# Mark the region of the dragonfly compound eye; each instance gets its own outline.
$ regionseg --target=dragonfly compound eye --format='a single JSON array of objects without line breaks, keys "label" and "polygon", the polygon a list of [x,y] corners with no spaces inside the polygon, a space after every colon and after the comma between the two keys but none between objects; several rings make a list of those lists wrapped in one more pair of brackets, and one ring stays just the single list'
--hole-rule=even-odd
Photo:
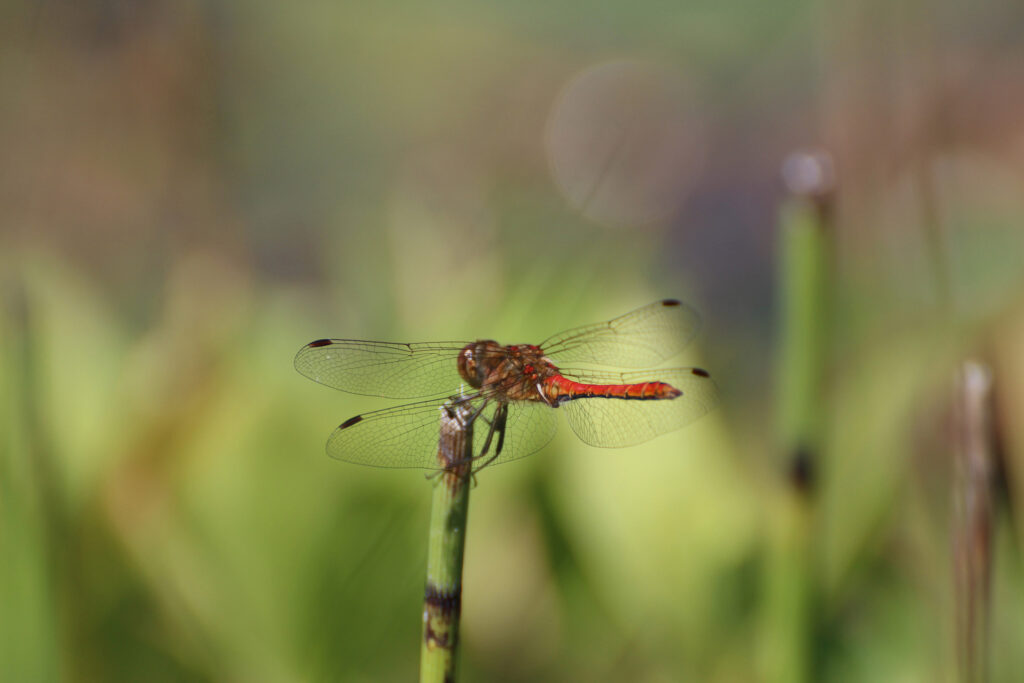
[{"label": "dragonfly compound eye", "polygon": [[478,374],[476,354],[474,348],[476,344],[469,344],[463,348],[458,357],[458,370],[461,377],[471,386],[478,388],[480,387],[480,382]]}]

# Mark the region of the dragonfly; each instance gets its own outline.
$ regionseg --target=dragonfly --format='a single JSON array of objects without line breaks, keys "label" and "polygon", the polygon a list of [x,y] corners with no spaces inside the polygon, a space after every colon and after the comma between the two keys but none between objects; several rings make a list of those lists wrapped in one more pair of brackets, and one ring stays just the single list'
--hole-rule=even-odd
[{"label": "dragonfly", "polygon": [[319,383],[352,394],[418,401],[358,415],[343,421],[328,438],[327,453],[337,460],[375,467],[445,469],[457,464],[438,461],[439,411],[458,412],[472,428],[472,458],[478,469],[532,455],[550,442],[556,433],[558,412],[564,412],[573,431],[583,442],[596,447],[624,447],[638,444],[689,424],[714,408],[718,400],[717,389],[707,370],[696,367],[658,368],[688,345],[701,325],[697,311],[675,299],[664,299],[604,322],[577,327],[552,336],[540,344],[503,345],[492,339],[463,342],[400,343],[343,339],[318,339],[300,349],[293,364],[301,374]]}]

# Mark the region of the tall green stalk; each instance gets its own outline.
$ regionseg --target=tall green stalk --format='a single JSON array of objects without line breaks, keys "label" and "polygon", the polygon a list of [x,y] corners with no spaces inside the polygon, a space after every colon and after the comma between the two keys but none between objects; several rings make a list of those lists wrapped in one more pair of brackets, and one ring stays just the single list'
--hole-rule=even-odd
[{"label": "tall green stalk", "polygon": [[439,463],[442,468],[434,489],[430,524],[423,618],[420,683],[450,682],[455,680],[455,675],[462,593],[462,573],[471,477],[472,431],[468,408],[448,406],[447,412],[442,411],[438,455]]},{"label": "tall green stalk", "polygon": [[38,362],[28,295],[20,281],[0,277],[0,453],[0,679],[9,681],[57,681],[67,674],[65,663],[73,660],[65,642],[80,622],[79,604],[66,589],[65,560],[71,539],[66,533],[65,517],[59,493],[57,470],[42,426],[37,389]]},{"label": "tall green stalk", "polygon": [[801,683],[818,679],[815,639],[819,596],[814,554],[815,518],[815,480],[822,440],[824,417],[822,384],[826,344],[826,299],[829,286],[829,238],[832,209],[831,171],[827,156],[799,155],[787,160],[787,181],[795,196],[780,211],[779,257],[778,272],[780,322],[777,429],[786,474],[770,505],[769,543],[765,579],[766,597],[762,665],[766,682]]}]

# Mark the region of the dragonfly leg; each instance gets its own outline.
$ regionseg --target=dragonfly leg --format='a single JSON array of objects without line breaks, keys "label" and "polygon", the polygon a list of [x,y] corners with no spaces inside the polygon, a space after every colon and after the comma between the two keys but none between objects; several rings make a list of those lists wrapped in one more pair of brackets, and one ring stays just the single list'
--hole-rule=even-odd
[{"label": "dragonfly leg", "polygon": [[[481,405],[477,408],[466,418],[465,422],[465,426],[472,425],[476,420],[482,413],[489,403],[489,399],[486,399],[481,402]],[[463,401],[464,402],[468,402],[468,399]]]},{"label": "dragonfly leg", "polygon": [[474,460],[484,457],[488,452],[494,435],[500,420],[500,416],[506,404],[499,404],[498,408],[495,412],[494,419],[488,421],[489,427],[487,436],[480,453],[473,456]]},{"label": "dragonfly leg", "polygon": [[499,402],[493,417],[489,419],[482,414],[490,400],[484,400],[480,406],[474,410],[472,414],[467,417],[465,421],[466,426],[472,425],[478,418],[488,425],[488,433],[480,452],[457,462],[453,462],[447,467],[427,475],[428,479],[436,476],[447,469],[456,468],[470,461],[479,461],[488,455],[496,432],[498,437],[494,454],[481,465],[475,468],[471,474],[475,477],[475,473],[492,463],[501,453],[503,449],[507,419],[508,403]]},{"label": "dragonfly leg", "polygon": [[486,455],[489,444],[494,433],[498,433],[498,442],[494,454],[485,462],[473,470],[474,474],[485,468],[501,455],[503,447],[506,430],[508,403],[501,403],[495,413],[491,428],[484,448],[480,454],[473,459],[481,459]]},{"label": "dragonfly leg", "polygon": [[[477,458],[471,452],[469,456],[449,463],[441,468],[425,475],[428,480],[432,479],[447,471],[453,470]],[[449,417],[453,417],[457,414],[454,408],[464,406],[469,403],[470,399],[475,397],[461,397],[453,396],[449,398],[450,405],[443,406]],[[479,407],[474,409],[471,414],[462,419],[463,428],[468,429],[480,416],[489,403],[489,399],[484,399]],[[490,441],[494,426],[491,426],[485,446],[485,451]],[[489,423],[484,416],[484,421]]]},{"label": "dragonfly leg", "polygon": [[508,404],[502,404],[500,413],[500,417],[496,416],[496,421],[498,422],[497,429],[499,433],[499,438],[495,453],[495,458],[502,453],[506,431]]}]

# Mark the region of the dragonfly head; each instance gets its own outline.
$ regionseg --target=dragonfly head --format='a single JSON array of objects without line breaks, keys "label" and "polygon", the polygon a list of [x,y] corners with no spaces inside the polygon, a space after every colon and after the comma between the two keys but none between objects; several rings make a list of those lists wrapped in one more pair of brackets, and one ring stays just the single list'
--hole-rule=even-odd
[{"label": "dragonfly head", "polygon": [[482,386],[484,381],[491,369],[488,360],[488,350],[498,344],[492,340],[483,340],[465,345],[459,355],[458,362],[458,370],[461,377],[471,386],[478,389]]}]

